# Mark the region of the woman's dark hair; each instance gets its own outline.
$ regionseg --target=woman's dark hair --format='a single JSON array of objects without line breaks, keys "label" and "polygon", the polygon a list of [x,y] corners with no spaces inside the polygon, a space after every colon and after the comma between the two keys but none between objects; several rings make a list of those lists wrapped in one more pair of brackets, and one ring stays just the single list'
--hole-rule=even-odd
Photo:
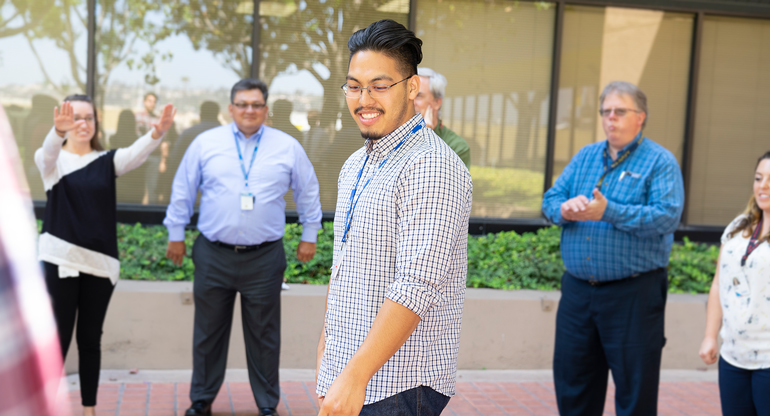
[{"label": "woman's dark hair", "polygon": [[250,90],[259,89],[262,93],[265,103],[267,102],[268,94],[268,89],[266,84],[262,81],[258,79],[252,78],[246,78],[239,81],[232,87],[231,92],[231,103],[234,103],[235,94],[239,91],[246,91]]},{"label": "woman's dark hair", "polygon": [[[746,238],[750,236],[762,217],[763,212],[759,207],[756,201],[754,194],[752,193],[746,208],[744,212],[743,217],[736,227],[728,234],[728,238],[731,238],[741,232]],[[755,170],[763,160],[770,160],[770,150],[758,158]],[[770,236],[770,234],[761,237],[761,241],[767,241]],[[764,219],[770,221],[770,218]]]},{"label": "woman's dark hair", "polygon": [[91,104],[93,110],[94,116],[94,134],[90,141],[91,149],[98,151],[104,150],[104,147],[100,143],[98,138],[100,130],[99,129],[99,120],[96,107],[93,101],[90,96],[83,94],[76,94],[65,97],[64,102],[73,102],[77,101],[86,102]]},{"label": "woman's dark hair", "polygon": [[421,63],[422,57],[421,47],[423,42],[411,31],[399,23],[389,19],[385,19],[373,23],[367,27],[356,32],[349,38],[348,45],[350,52],[349,62],[357,52],[364,51],[380,52],[396,60],[400,71],[405,76],[411,77],[417,74],[417,66]]}]

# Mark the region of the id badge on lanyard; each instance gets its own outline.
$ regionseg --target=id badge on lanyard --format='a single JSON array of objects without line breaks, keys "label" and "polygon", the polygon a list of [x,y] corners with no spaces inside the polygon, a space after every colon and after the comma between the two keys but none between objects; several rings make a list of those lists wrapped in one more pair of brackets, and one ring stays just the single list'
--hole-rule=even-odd
[{"label": "id badge on lanyard", "polygon": [[245,193],[245,192],[240,194],[240,202],[241,210],[248,211],[252,210],[254,209],[254,205],[255,197],[250,193]]},{"label": "id badge on lanyard", "polygon": [[736,296],[740,298],[745,298],[749,297],[750,293],[750,288],[747,277],[745,273],[743,273],[743,276],[736,276],[732,278],[733,290]]},{"label": "id badge on lanyard", "polygon": [[344,257],[346,252],[347,243],[343,242],[341,246],[338,258],[336,264],[334,264],[331,268],[331,280],[335,280],[338,274]]},{"label": "id badge on lanyard", "polygon": [[263,132],[263,128],[260,128],[259,134],[256,140],[255,148],[254,148],[248,170],[244,165],[243,157],[237,138],[237,134],[234,133],[235,145],[238,152],[240,166],[244,177],[244,191],[240,195],[240,208],[244,211],[249,211],[254,209],[255,197],[252,193],[248,192],[249,188],[248,182],[249,174],[254,163],[257,153],[261,136]]}]

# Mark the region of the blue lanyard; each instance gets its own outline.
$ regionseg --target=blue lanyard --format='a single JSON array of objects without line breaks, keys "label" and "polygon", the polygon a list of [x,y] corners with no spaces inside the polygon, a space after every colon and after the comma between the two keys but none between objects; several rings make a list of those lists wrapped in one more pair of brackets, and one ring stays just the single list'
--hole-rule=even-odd
[{"label": "blue lanyard", "polygon": [[241,150],[238,141],[237,132],[235,131],[233,132],[235,141],[235,145],[238,152],[239,160],[242,172],[244,176],[245,184],[246,189],[248,189],[248,180],[249,174],[255,160],[260,141],[265,127],[260,127],[258,135],[256,140],[256,144],[252,155],[248,170],[245,167],[243,158]]},{"label": "blue lanyard", "polygon": [[368,153],[361,168],[357,176],[355,184],[351,192],[349,206],[346,216],[344,226],[344,231],[342,241],[344,244],[346,241],[348,232],[350,228],[352,219],[352,214],[363,192],[382,166],[387,162],[392,154],[403,145],[410,136],[417,132],[425,126],[425,122],[422,121],[414,127],[407,136],[398,143],[394,149],[390,151],[383,161],[379,164],[373,173],[365,183],[360,192],[358,198],[355,198],[358,185],[369,157]]}]

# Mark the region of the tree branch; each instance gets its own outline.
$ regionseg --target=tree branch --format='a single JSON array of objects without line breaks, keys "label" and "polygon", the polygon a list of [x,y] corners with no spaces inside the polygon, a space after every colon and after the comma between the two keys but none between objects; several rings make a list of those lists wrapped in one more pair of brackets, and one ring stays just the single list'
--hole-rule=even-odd
[{"label": "tree branch", "polygon": [[35,57],[46,80],[46,82],[50,84],[59,94],[63,94],[63,91],[60,86],[57,86],[52,80],[45,68],[44,64],[33,43],[32,44],[32,40],[27,33],[24,33],[24,37],[26,38]]}]

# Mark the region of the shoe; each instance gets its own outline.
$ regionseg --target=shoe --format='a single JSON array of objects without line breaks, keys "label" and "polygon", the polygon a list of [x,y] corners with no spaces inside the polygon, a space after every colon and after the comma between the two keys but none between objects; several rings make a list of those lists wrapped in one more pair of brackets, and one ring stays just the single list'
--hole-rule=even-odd
[{"label": "shoe", "polygon": [[197,401],[190,405],[192,406],[185,411],[185,416],[211,416],[211,404],[207,403],[204,401]]},{"label": "shoe", "polygon": [[279,416],[275,408],[259,408],[260,411],[259,415],[262,416]]},{"label": "shoe", "polygon": [[289,290],[290,288],[290,286],[284,282],[282,284],[282,290]]}]

